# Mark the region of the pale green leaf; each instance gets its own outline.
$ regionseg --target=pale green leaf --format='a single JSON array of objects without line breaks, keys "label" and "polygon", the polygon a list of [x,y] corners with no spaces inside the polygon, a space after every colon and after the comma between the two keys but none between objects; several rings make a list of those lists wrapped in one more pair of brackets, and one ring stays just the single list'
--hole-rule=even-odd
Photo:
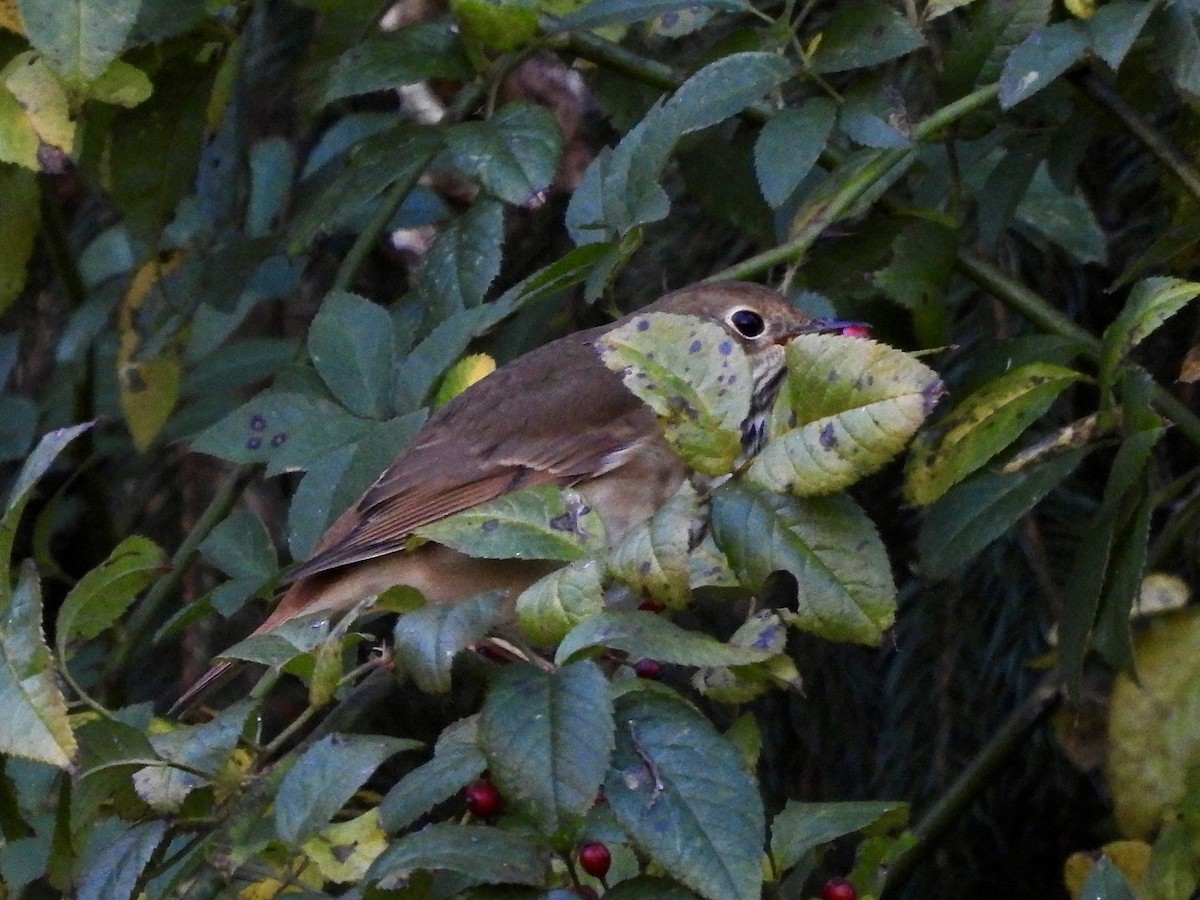
[{"label": "pale green leaf", "polygon": [[141,0],[17,0],[30,43],[46,56],[66,81],[77,87],[95,80],[123,50],[136,20]]},{"label": "pale green leaf", "polygon": [[790,799],[771,824],[771,854],[779,871],[790,869],[809,851],[845,835],[861,830],[884,818],[900,818],[899,825],[907,818],[907,808],[904,804],[893,802],[802,803]]},{"label": "pale green leaf", "polygon": [[1104,332],[1101,360],[1101,384],[1107,390],[1114,382],[1118,368],[1134,348],[1164,323],[1200,294],[1200,283],[1172,277],[1146,278],[1134,286],[1122,311]]},{"label": "pale green leaf", "polygon": [[534,202],[549,186],[557,170],[563,147],[561,132],[552,114],[546,108],[527,102],[517,102],[506,105],[486,121],[460,123],[444,133],[451,163],[466,176],[478,179],[485,189],[507,203],[518,205]]},{"label": "pale green leaf", "polygon": [[918,30],[897,10],[879,3],[870,2],[862,4],[844,5],[837,7],[822,28],[820,42],[810,61],[811,68],[818,73],[839,72],[878,64],[904,55],[924,45],[924,39]]},{"label": "pale green leaf", "polygon": [[570,629],[588,617],[601,611],[605,605],[602,590],[603,566],[595,560],[585,559],[550,573],[533,584],[518,597],[516,605],[517,620],[522,632],[539,645],[550,646],[557,644]]},{"label": "pale green leaf", "polygon": [[837,106],[832,100],[821,97],[807,99],[799,108],[784,108],[769,119],[757,139],[754,152],[755,172],[763,196],[772,207],[780,207],[809,173],[823,150],[836,122]]},{"label": "pale green leaf", "polygon": [[573,629],[561,642],[555,656],[556,664],[563,664],[591,649],[605,648],[623,651],[632,659],[650,658],[666,663],[693,666],[717,666],[746,665],[764,661],[774,655],[774,651],[768,648],[723,643],[701,632],[682,628],[664,617],[647,611],[616,612],[606,611],[589,617]]},{"label": "pale green leaf", "polygon": [[689,546],[692,533],[704,520],[697,493],[689,482],[684,482],[677,493],[649,519],[637,525],[625,535],[612,551],[608,561],[608,571],[639,596],[650,598],[673,608],[683,608],[691,600],[690,583]]},{"label": "pale green leaf", "polygon": [[1088,45],[1087,31],[1083,25],[1069,21],[1054,24],[1036,31],[1019,44],[1006,59],[1000,80],[999,102],[1003,109],[1008,109],[1044,88],[1068,70],[1084,53]]},{"label": "pale green leaf", "polygon": [[667,102],[664,110],[674,125],[678,136],[714,125],[740,112],[789,78],[793,72],[791,66],[783,57],[773,53],[752,51],[728,54],[709,64],[694,74],[678,88]]}]

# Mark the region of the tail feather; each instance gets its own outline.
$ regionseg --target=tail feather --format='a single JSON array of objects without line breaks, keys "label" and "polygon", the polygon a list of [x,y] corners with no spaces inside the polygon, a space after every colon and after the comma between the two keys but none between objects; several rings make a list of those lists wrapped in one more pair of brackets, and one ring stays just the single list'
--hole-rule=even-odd
[{"label": "tail feather", "polygon": [[223,661],[213,666],[200,678],[185,691],[169,710],[168,714],[173,716],[191,707],[203,696],[230,680],[236,673],[235,661]]}]

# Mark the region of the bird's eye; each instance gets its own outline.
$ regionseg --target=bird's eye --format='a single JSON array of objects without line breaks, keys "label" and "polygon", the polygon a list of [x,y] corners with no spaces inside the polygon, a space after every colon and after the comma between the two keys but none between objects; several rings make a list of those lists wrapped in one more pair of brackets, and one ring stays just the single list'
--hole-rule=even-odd
[{"label": "bird's eye", "polygon": [[765,329],[765,322],[760,314],[750,309],[743,308],[735,311],[729,316],[729,322],[742,336],[752,339],[761,336]]}]

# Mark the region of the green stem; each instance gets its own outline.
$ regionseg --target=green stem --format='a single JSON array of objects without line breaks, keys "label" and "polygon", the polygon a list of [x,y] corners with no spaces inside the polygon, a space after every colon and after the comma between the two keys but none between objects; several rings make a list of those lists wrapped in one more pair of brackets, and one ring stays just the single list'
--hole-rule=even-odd
[{"label": "green stem", "polygon": [[1055,676],[1048,676],[1009,716],[1005,722],[948,789],[912,829],[917,841],[890,863],[880,896],[883,900],[892,897],[916,867],[938,847],[940,840],[984,790],[993,785],[993,776],[1025,747],[1027,736],[1061,699],[1060,684]]}]

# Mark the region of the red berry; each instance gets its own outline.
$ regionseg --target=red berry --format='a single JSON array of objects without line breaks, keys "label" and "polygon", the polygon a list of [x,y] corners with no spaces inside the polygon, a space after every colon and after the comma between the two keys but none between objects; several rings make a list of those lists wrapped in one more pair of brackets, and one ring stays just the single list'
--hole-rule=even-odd
[{"label": "red berry", "polygon": [[858,324],[845,326],[840,332],[844,336],[855,338],[871,338],[871,331],[869,326]]},{"label": "red berry", "polygon": [[634,666],[634,671],[639,678],[650,680],[657,680],[661,678],[663,673],[663,665],[658,661],[651,658],[644,658],[639,660]]},{"label": "red berry", "polygon": [[500,812],[504,805],[502,796],[497,788],[491,782],[484,779],[478,779],[466,787],[465,794],[466,804],[469,812],[476,817],[484,819],[492,818]]},{"label": "red berry", "polygon": [[657,613],[664,611],[666,609],[666,605],[651,599],[647,599],[642,601],[638,608],[641,610]]},{"label": "red berry", "polygon": [[608,872],[611,864],[611,853],[605,844],[596,842],[583,845],[580,849],[578,855],[580,865],[587,874],[602,880]]},{"label": "red berry", "polygon": [[857,890],[849,880],[839,877],[835,877],[828,880],[823,887],[821,896],[822,900],[857,900]]}]

